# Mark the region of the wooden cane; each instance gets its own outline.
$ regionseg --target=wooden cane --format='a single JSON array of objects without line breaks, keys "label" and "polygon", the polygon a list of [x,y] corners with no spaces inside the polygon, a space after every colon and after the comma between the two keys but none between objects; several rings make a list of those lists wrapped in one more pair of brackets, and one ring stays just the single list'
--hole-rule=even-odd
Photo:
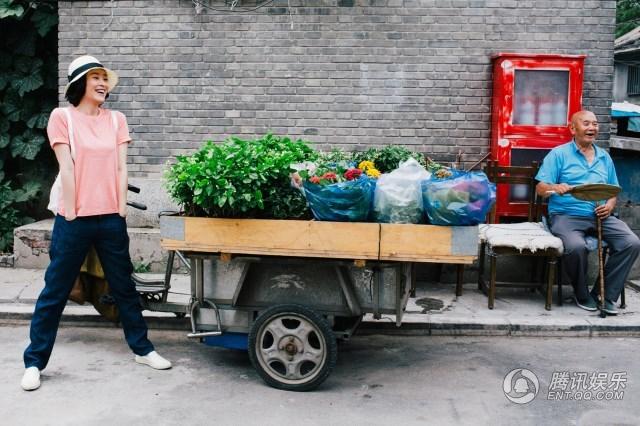
[{"label": "wooden cane", "polygon": [[[597,207],[601,201],[609,199],[618,195],[621,190],[620,186],[605,184],[584,184],[572,187],[566,194],[571,194],[576,198],[585,201],[595,201]],[[598,238],[598,253],[599,269],[600,317],[606,317],[606,313],[604,310],[605,303],[604,288],[604,272],[602,240],[602,222],[600,217],[596,215],[596,219]],[[555,191],[546,191],[550,195],[555,194]]]},{"label": "wooden cane", "polygon": [[[603,256],[602,239],[602,221],[600,216],[596,215],[598,240],[598,250],[599,272],[599,283],[600,305],[600,317],[602,318],[606,317],[606,312],[604,311],[605,305],[605,297],[604,274]],[[596,200],[596,208],[599,204]]]}]

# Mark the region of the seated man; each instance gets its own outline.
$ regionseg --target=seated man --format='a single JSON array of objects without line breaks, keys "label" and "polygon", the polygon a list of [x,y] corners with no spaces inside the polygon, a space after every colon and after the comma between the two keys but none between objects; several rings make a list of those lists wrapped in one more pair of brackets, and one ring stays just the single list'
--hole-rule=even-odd
[{"label": "seated man", "polygon": [[640,252],[640,240],[625,223],[611,215],[616,204],[616,196],[596,206],[595,202],[579,200],[566,192],[576,185],[590,183],[602,183],[618,185],[618,181],[612,160],[608,153],[594,143],[598,134],[598,121],[591,111],[579,111],[572,116],[569,128],[574,140],[552,149],[545,158],[536,178],[539,182],[535,190],[542,198],[551,195],[548,206],[551,232],[562,240],[564,245],[563,267],[571,281],[577,305],[585,310],[594,311],[598,309],[598,285],[589,293],[586,281],[588,253],[584,235],[597,232],[596,215],[602,219],[602,235],[609,248],[609,256],[604,269],[605,287],[605,296],[604,311],[609,314],[618,314],[614,303],[618,299],[631,268]]}]

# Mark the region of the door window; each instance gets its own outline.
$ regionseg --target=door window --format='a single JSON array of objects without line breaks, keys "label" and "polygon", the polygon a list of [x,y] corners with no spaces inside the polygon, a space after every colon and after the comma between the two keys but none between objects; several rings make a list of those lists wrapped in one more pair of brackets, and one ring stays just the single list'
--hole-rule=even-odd
[{"label": "door window", "polygon": [[515,70],[514,109],[512,120],[512,124],[517,125],[564,126],[568,125],[568,103],[569,71],[541,70]]}]

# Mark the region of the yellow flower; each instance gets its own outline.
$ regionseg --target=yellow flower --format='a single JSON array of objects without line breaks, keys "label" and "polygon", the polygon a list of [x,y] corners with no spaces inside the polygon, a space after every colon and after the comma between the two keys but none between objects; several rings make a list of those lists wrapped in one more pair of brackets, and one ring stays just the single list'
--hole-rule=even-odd
[{"label": "yellow flower", "polygon": [[378,170],[374,168],[368,168],[366,171],[367,176],[374,178],[378,178],[381,174],[382,173]]},{"label": "yellow flower", "polygon": [[358,169],[365,171],[365,172],[370,169],[375,169],[375,166],[373,162],[371,161],[363,161],[358,165]]}]

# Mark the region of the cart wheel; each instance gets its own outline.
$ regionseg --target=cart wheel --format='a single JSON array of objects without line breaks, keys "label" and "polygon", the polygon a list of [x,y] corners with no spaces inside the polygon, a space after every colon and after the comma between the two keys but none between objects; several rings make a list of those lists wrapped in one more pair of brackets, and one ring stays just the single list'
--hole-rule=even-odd
[{"label": "cart wheel", "polygon": [[176,318],[180,319],[185,318],[186,314],[185,312],[174,312],[174,314],[176,317]]},{"label": "cart wheel", "polygon": [[329,375],[337,362],[337,345],[335,337],[326,319],[308,308],[298,305],[289,304],[274,306],[264,311],[253,324],[248,338],[249,356],[255,369],[267,384],[278,389],[293,391],[309,391],[321,384]]}]

